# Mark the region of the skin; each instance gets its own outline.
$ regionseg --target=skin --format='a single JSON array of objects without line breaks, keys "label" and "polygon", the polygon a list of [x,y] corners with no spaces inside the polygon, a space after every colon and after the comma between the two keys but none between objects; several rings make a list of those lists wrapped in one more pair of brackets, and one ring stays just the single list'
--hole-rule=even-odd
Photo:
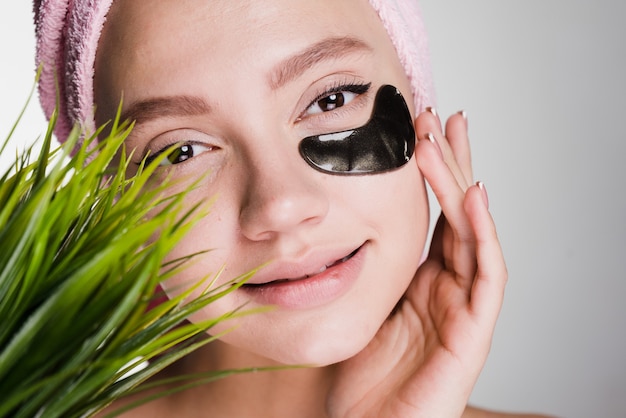
[{"label": "skin", "polygon": [[[315,133],[362,125],[369,117],[373,97],[379,86],[388,80],[410,97],[408,82],[382,27],[365,39],[372,52],[359,50],[340,60],[326,60],[277,90],[268,85],[268,75],[278,63],[310,46],[312,39],[325,39],[336,26],[361,27],[362,18],[377,24],[376,16],[366,8],[347,22],[338,16],[350,15],[349,5],[337,6],[339,14],[324,26],[308,24],[311,28],[285,40],[283,34],[301,23],[307,13],[327,13],[312,5],[286,19],[285,28],[264,29],[285,9],[277,4],[275,9],[250,2],[234,8],[231,2],[203,3],[204,7],[196,7],[196,2],[160,2],[140,4],[122,1],[113,12],[113,22],[119,22],[119,31],[133,31],[133,39],[120,48],[112,39],[116,24],[101,40],[109,69],[96,72],[96,85],[104,86],[104,92],[123,91],[128,110],[136,103],[149,98],[178,94],[198,96],[210,103],[212,111],[143,122],[127,143],[141,155],[187,138],[218,148],[165,171],[192,181],[210,170],[210,177],[189,195],[191,201],[202,201],[217,196],[209,214],[171,255],[173,259],[207,249],[213,250],[167,286],[175,288],[225,267],[221,281],[229,280],[270,261],[274,264],[287,263],[307,264],[314,258],[312,271],[347,255],[366,242],[367,252],[363,273],[350,291],[335,301],[310,309],[277,309],[237,320],[238,329],[221,338],[224,342],[281,363],[326,365],[348,358],[360,351],[374,335],[406,288],[417,267],[427,233],[428,217],[426,192],[421,175],[414,164],[384,176],[367,176],[354,180],[313,171],[299,156],[297,145],[300,139]],[[347,116],[331,118],[302,116],[310,102],[330,85],[348,82],[373,83],[372,94],[357,98],[340,109],[349,109]],[[240,291],[215,303],[192,319],[199,321],[235,309],[247,302],[250,309],[264,305]],[[166,30],[155,24],[155,15],[168,17]],[[255,16],[251,25],[241,25],[241,14]],[[273,45],[277,53],[258,55],[265,45]],[[206,21],[220,21],[215,31],[206,31]],[[380,286],[381,276],[389,283],[379,292],[370,292]],[[173,13],[184,17],[185,11],[195,18],[168,19]],[[222,332],[234,325],[231,321],[213,331]],[[394,62],[374,70],[374,62]],[[200,54],[198,45],[211,45],[208,51]],[[345,30],[340,36],[353,34]],[[182,35],[174,39],[169,33]]]},{"label": "skin", "polygon": [[[209,410],[213,416],[324,417],[409,417],[460,416],[485,360],[503,296],[507,273],[484,191],[473,183],[466,120],[459,114],[449,118],[444,132],[437,115],[429,111],[414,118],[418,141],[414,157],[401,169],[379,175],[349,177],[328,175],[311,169],[298,154],[297,144],[303,137],[361,126],[369,118],[375,93],[382,84],[396,85],[407,99],[411,97],[409,83],[378,17],[365,0],[192,1],[188,0],[145,1],[117,0],[108,17],[96,56],[95,91],[98,125],[111,119],[123,94],[125,115],[138,122],[126,146],[140,159],[178,141],[192,141],[196,151],[194,158],[161,170],[154,181],[171,174],[181,180],[180,189],[201,177],[201,183],[189,196],[189,203],[212,200],[211,213],[197,225],[170,257],[174,258],[207,249],[213,249],[165,286],[170,293],[199,278],[225,268],[218,281],[225,282],[270,261],[254,282],[284,278],[285,268],[278,272],[271,265],[305,266],[315,270],[361,248],[349,263],[352,283],[333,297],[279,304],[276,309],[233,320],[211,332],[237,327],[214,343],[186,357],[167,373],[172,375],[235,367],[311,364],[319,367],[235,376],[153,402],[127,416],[203,416]],[[211,318],[247,303],[251,309],[268,305],[255,293],[239,289],[191,318],[194,322]],[[334,111],[318,113],[319,95],[330,87],[348,83],[372,83],[368,93],[349,96],[346,104]],[[321,60],[289,73],[286,60],[327,39],[356,40],[357,48],[338,41],[340,53],[330,56],[324,47]],[[443,209],[427,261],[420,265],[428,228],[428,205],[423,178],[430,183]],[[190,96],[194,105],[175,112],[155,105],[154,98]],[[486,412],[468,408],[465,413],[472,416]]]}]

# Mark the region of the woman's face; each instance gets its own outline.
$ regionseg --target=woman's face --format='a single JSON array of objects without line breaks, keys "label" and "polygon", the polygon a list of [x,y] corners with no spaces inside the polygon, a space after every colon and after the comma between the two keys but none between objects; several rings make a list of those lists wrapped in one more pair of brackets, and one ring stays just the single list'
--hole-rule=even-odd
[{"label": "woman's face", "polygon": [[[261,2],[249,0],[176,0],[148,1],[116,0],[107,20],[97,53],[95,80],[97,123],[102,124],[113,116],[123,92],[123,114],[138,122],[128,142],[128,149],[135,149],[135,161],[178,143],[183,143],[169,166],[162,166],[156,176],[172,175],[188,183],[205,176],[188,197],[190,204],[215,198],[211,211],[185,238],[170,257],[175,258],[211,248],[177,278],[164,284],[172,292],[189,282],[225,268],[218,281],[224,282],[270,261],[248,284],[198,313],[192,320],[208,319],[247,303],[247,307],[274,305],[275,309],[237,319],[238,327],[221,339],[239,348],[284,363],[330,364],[353,356],[369,342],[405,290],[418,265],[427,233],[428,209],[424,184],[414,159],[397,170],[375,175],[343,176],[323,173],[310,167],[299,154],[298,145],[302,138],[363,126],[370,116],[376,91],[385,83],[399,87],[414,114],[409,83],[380,21],[366,0],[270,0]],[[232,327],[232,321],[214,332]]]}]

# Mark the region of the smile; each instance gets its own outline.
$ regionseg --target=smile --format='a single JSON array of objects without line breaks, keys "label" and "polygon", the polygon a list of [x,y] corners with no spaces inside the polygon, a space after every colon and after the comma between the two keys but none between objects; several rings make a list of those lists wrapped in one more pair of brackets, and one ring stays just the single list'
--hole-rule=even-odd
[{"label": "smile", "polygon": [[293,278],[278,279],[267,283],[257,284],[251,284],[248,286],[263,286],[274,283],[278,283],[288,281],[293,281],[307,279],[322,273],[326,271],[327,269],[332,268],[349,260],[359,251],[361,247],[359,247],[352,252],[346,256],[329,264],[323,265],[319,270],[315,272],[310,274],[306,274],[302,276]]},{"label": "smile", "polygon": [[[312,268],[305,265],[278,264],[266,273],[246,284],[241,288],[255,302],[266,305],[273,305],[290,309],[303,309],[328,303],[346,293],[357,279],[362,268],[367,250],[367,245],[363,244],[346,255],[329,263],[322,263],[321,267]],[[314,265],[315,261],[309,264]]]}]

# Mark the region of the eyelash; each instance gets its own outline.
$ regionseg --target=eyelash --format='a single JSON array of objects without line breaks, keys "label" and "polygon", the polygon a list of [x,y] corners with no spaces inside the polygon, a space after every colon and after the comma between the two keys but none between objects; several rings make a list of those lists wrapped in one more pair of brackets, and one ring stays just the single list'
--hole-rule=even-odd
[{"label": "eyelash", "polygon": [[[150,164],[155,160],[171,149],[171,155],[169,156],[164,156],[163,164],[161,164],[165,166],[170,165],[164,162],[178,150],[185,146],[191,147],[196,146],[205,147],[209,151],[215,150],[216,147],[195,141],[178,141],[164,147],[156,152],[147,154],[144,158],[146,166]],[[171,163],[171,165],[175,165],[183,163],[187,161],[185,160],[178,163]]]},{"label": "eyelash", "polygon": [[336,94],[342,92],[348,92],[360,95],[367,93],[370,89],[372,82],[368,83],[343,83],[334,85],[327,88],[322,92],[317,94],[315,98],[307,105],[301,115],[298,119],[303,119],[306,112],[309,109],[319,101],[331,95]]}]

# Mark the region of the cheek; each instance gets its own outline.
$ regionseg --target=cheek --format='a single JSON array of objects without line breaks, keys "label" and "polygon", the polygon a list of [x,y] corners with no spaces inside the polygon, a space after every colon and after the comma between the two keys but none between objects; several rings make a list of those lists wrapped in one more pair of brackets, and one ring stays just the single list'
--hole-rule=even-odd
[{"label": "cheek", "polygon": [[418,246],[423,246],[428,229],[429,217],[429,203],[423,178],[417,169],[413,167],[408,167],[407,172],[414,172],[404,180],[396,189],[392,191],[389,197],[397,211],[396,225],[401,239],[411,241],[414,249]]},{"label": "cheek", "polygon": [[381,180],[377,188],[371,188],[369,202],[362,202],[363,211],[361,215],[374,232],[373,243],[377,250],[376,254],[378,259],[374,261],[372,279],[367,290],[380,287],[380,278],[384,277],[387,293],[378,297],[382,315],[394,306],[400,296],[404,293],[415,273],[422,259],[429,229],[429,205],[424,180],[413,162],[395,174],[388,174],[391,178],[386,181]]},{"label": "cheek", "polygon": [[354,199],[359,201],[356,209],[370,223],[383,234],[391,234],[384,239],[404,241],[411,238],[417,246],[420,240],[425,238],[426,230],[428,226],[429,208],[428,200],[424,181],[413,159],[410,163],[396,171],[391,173],[364,177],[361,186],[353,189],[353,195],[359,195]]},{"label": "cheek", "polygon": [[[165,262],[170,262],[193,255],[185,267],[173,278],[163,285],[167,290],[176,291],[175,289],[184,290],[198,281],[206,278],[210,280],[218,274],[226,266],[230,266],[231,262],[228,258],[231,250],[237,241],[235,234],[236,228],[236,223],[233,217],[232,211],[228,211],[226,202],[201,190],[197,190],[186,196],[188,200],[185,205],[189,208],[200,201],[200,206],[197,210],[201,218],[192,225],[175,247],[165,258]],[[234,278],[235,274],[220,274],[219,284]]]}]

